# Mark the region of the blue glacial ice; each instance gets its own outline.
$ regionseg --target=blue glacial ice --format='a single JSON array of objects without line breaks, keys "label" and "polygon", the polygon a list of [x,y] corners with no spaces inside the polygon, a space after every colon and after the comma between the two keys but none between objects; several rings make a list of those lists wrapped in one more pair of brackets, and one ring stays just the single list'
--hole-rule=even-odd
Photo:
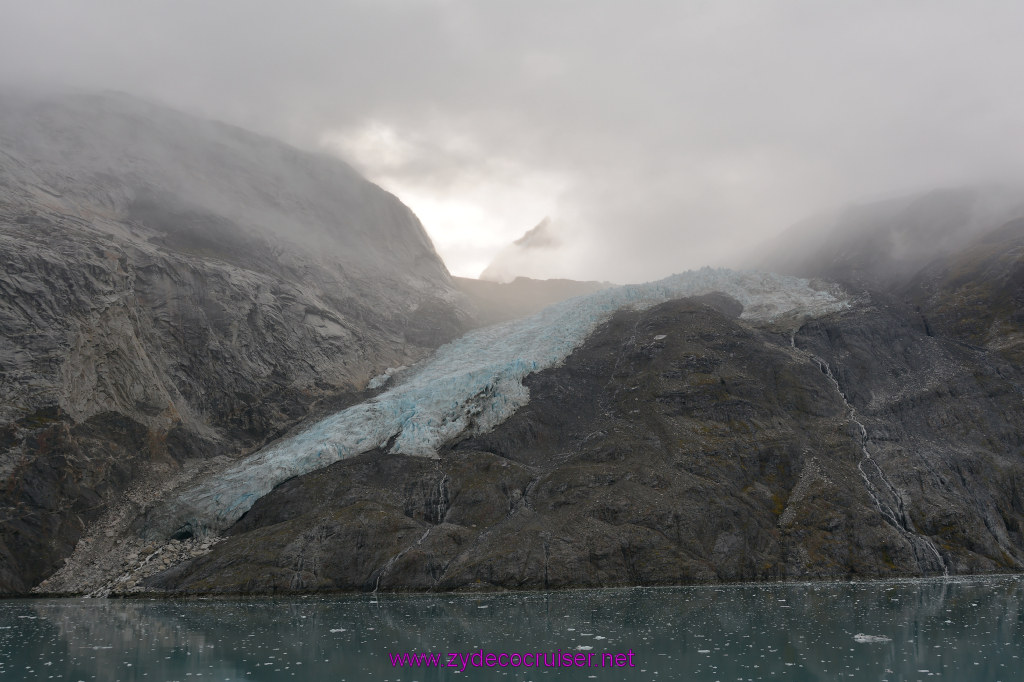
[{"label": "blue glacial ice", "polygon": [[721,291],[744,304],[743,318],[764,322],[784,315],[817,316],[849,306],[844,296],[835,289],[815,288],[808,280],[786,276],[705,268],[649,283],[616,287],[557,303],[531,316],[474,331],[442,347],[386,392],[335,414],[240,461],[215,480],[206,480],[175,500],[153,533],[170,533],[187,526],[194,532],[214,532],[227,528],[276,485],[292,477],[307,473],[348,457],[390,445],[389,452],[435,458],[438,446],[464,432],[479,433],[493,429],[529,401],[529,391],[521,382],[530,373],[559,364],[616,310],[628,307],[640,310],[675,298]]}]

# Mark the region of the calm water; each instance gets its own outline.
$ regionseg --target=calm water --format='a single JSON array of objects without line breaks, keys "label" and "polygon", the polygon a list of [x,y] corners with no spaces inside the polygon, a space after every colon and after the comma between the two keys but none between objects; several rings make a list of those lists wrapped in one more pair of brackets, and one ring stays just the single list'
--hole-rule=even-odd
[{"label": "calm water", "polygon": [[[1021,680],[1024,676],[1024,577],[862,583],[830,583],[530,593],[481,596],[372,596],[196,601],[0,600],[0,679],[127,680],[321,680],[334,682],[364,680],[765,680]],[[486,652],[634,653],[632,668],[533,668],[491,667],[394,669],[388,653],[474,651]]]}]

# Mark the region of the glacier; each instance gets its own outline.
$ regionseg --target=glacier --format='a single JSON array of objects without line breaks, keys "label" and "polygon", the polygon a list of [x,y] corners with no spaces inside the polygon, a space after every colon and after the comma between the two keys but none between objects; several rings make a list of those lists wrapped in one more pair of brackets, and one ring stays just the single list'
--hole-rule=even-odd
[{"label": "glacier", "polygon": [[492,429],[529,401],[529,391],[521,382],[527,374],[559,364],[614,312],[624,308],[640,309],[683,297],[721,291],[744,305],[741,318],[765,322],[787,315],[815,317],[850,306],[840,289],[813,285],[809,280],[774,274],[703,268],[649,283],[616,287],[559,302],[529,317],[476,330],[438,349],[432,357],[404,373],[400,382],[375,397],[334,414],[237,462],[220,476],[190,488],[161,512],[146,533],[154,537],[183,531],[199,534],[221,531],[236,521],[261,497],[287,479],[325,467],[337,461],[378,448],[413,456],[435,457],[439,446],[464,432],[479,433]]}]

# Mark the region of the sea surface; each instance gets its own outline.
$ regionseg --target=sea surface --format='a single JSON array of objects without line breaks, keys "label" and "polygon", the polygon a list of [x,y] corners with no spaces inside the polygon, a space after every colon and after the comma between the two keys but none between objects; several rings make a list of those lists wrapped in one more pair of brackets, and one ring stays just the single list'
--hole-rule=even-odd
[{"label": "sea surface", "polygon": [[[333,682],[369,680],[722,680],[887,680],[1016,681],[1024,678],[1024,576],[998,577],[864,582],[833,582],[591,590],[470,595],[378,595],[176,600],[26,599],[0,601],[0,680],[311,680]],[[439,652],[442,667],[394,667],[393,655]],[[538,660],[569,665],[523,667]],[[594,667],[575,667],[577,661],[594,663]],[[599,667],[603,660],[626,665]]]}]

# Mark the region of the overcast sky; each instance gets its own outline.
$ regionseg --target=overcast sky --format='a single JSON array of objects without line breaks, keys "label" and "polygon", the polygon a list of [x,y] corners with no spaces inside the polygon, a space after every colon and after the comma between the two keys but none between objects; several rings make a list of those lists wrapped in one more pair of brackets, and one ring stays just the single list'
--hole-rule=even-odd
[{"label": "overcast sky", "polygon": [[842,203],[940,186],[1024,179],[1024,95],[1019,82],[1024,59],[1024,3],[1013,1],[871,0],[862,2],[683,0],[656,2],[437,0],[297,1],[0,0],[0,80],[59,82],[132,92],[345,158],[416,210],[453,274],[476,276],[502,248],[549,215],[559,243],[523,266],[527,275],[638,281],[729,258],[808,215]]}]

